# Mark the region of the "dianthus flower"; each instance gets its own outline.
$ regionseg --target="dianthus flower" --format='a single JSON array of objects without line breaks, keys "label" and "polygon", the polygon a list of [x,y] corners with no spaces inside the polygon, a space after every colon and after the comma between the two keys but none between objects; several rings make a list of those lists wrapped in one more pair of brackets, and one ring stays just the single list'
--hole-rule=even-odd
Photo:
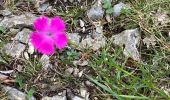
[{"label": "dianthus flower", "polygon": [[41,53],[48,55],[49,55],[53,54],[55,50],[55,46],[60,50],[66,46],[68,41],[67,38],[65,31],[65,24],[63,20],[59,17],[55,17],[50,19],[48,17],[42,16],[40,17],[39,18],[35,20],[34,24],[34,28],[36,31],[31,33],[31,34],[30,38],[31,42],[35,48],[37,50]]}]

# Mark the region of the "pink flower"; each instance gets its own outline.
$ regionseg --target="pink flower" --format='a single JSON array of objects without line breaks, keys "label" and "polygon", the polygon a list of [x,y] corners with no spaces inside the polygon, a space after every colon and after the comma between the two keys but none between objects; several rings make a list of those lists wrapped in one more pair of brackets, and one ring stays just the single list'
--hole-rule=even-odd
[{"label": "pink flower", "polygon": [[39,18],[35,20],[34,25],[34,29],[35,27],[36,31],[31,33],[30,40],[31,38],[31,42],[35,48],[36,49],[40,52],[44,54],[49,55],[53,54],[55,50],[55,46],[60,50],[66,46],[68,41],[67,38],[65,31],[65,26],[64,21],[59,17],[55,17],[50,19],[46,18],[48,17],[43,16],[39,17]]}]

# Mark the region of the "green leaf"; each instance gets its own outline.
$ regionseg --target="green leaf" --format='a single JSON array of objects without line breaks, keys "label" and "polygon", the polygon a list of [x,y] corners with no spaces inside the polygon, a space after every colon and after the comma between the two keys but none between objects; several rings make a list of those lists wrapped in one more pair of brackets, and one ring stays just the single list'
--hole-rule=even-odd
[{"label": "green leaf", "polygon": [[16,83],[18,83],[20,89],[23,89],[24,85],[23,78],[19,76],[17,76],[16,79]]},{"label": "green leaf", "polygon": [[35,92],[34,89],[31,88],[28,92],[27,94],[27,98],[30,99],[31,99],[32,96],[33,98],[33,93]]},{"label": "green leaf", "polygon": [[142,95],[142,96],[126,95],[119,95],[113,91],[113,90],[102,84],[96,80],[86,75],[86,76],[90,81],[94,83],[101,88],[111,94],[119,100],[124,99],[122,98],[133,99],[144,99],[146,100],[151,99],[147,97]]},{"label": "green leaf", "polygon": [[110,4],[109,0],[104,0],[104,3],[103,8],[107,9],[110,8],[111,8],[111,2]]},{"label": "green leaf", "polygon": [[110,8],[106,10],[107,15],[108,14],[112,14],[114,11],[114,9],[112,8]]}]

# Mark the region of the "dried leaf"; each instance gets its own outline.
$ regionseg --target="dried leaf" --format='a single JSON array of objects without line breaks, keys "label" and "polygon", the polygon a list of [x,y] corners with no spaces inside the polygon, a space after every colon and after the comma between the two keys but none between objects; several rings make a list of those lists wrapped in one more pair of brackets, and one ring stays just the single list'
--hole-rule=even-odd
[{"label": "dried leaf", "polygon": [[154,36],[154,35],[149,36],[151,37],[146,37],[143,39],[144,45],[145,43],[148,49],[150,46],[150,45],[155,46],[156,44],[156,40]]}]

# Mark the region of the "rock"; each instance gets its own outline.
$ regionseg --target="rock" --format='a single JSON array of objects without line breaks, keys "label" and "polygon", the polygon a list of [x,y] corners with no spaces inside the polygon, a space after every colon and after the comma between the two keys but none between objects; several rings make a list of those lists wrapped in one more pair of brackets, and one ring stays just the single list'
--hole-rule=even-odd
[{"label": "rock", "polygon": [[96,33],[101,33],[102,35],[103,31],[103,28],[102,21],[104,14],[104,12],[102,8],[102,0],[98,0],[91,8],[91,9],[87,11],[87,15],[90,20],[92,23],[96,28]]},{"label": "rock", "polygon": [[74,77],[78,77],[79,69],[77,68],[75,68],[73,74]]},{"label": "rock", "polygon": [[80,25],[80,27],[84,27],[85,26],[85,22],[84,21],[80,19],[79,21]]},{"label": "rock", "polygon": [[85,99],[78,96],[75,96],[71,99],[74,100],[85,100]]},{"label": "rock", "polygon": [[11,35],[16,35],[19,31],[19,29],[10,28],[9,30],[11,31],[9,31]]},{"label": "rock", "polygon": [[28,44],[28,52],[29,54],[33,54],[34,52],[34,47],[30,41]]},{"label": "rock", "polygon": [[42,65],[44,69],[46,69],[50,66],[51,66],[50,62],[49,58],[50,59],[47,55],[43,55],[40,60],[40,62]]},{"label": "rock", "polygon": [[101,34],[99,34],[93,38],[89,37],[86,38],[82,40],[82,41],[79,46],[81,49],[87,49],[88,48],[94,50],[92,51],[96,51],[102,47],[104,47],[106,43],[106,38]]},{"label": "rock", "polygon": [[24,52],[24,56],[26,60],[29,60],[29,56],[27,52]]},{"label": "rock", "polygon": [[80,3],[82,1],[80,0],[76,0]]},{"label": "rock", "polygon": [[24,28],[26,29],[24,29],[20,32],[14,37],[14,40],[17,40],[23,43],[26,43],[27,44],[29,40],[29,36],[31,32],[31,30]]},{"label": "rock", "polygon": [[66,96],[60,96],[56,95],[58,96],[48,97],[44,97],[40,100],[67,100]]},{"label": "rock", "polygon": [[77,60],[79,61],[73,61],[74,66],[75,65],[84,66],[88,65],[88,61],[84,60],[86,61]]},{"label": "rock", "polygon": [[8,70],[6,71],[0,71],[1,74],[10,74],[15,71],[13,70]]},{"label": "rock", "polygon": [[120,45],[118,46],[123,47],[124,44],[125,47],[123,53],[126,57],[130,57],[135,60],[140,61],[140,57],[139,53],[137,49],[137,45],[139,44],[139,40],[140,38],[138,29],[129,29],[131,30],[126,30],[119,34],[113,36],[113,44]]},{"label": "rock", "polygon": [[78,75],[79,79],[83,74],[84,70],[83,70],[79,72]]},{"label": "rock", "polygon": [[85,98],[88,93],[86,88],[81,87],[80,90],[80,95]]},{"label": "rock", "polygon": [[82,97],[74,95],[72,91],[69,89],[67,89],[67,96],[68,100],[90,100],[88,99],[90,98],[86,99],[87,95],[89,98],[88,94],[86,95],[86,90],[84,91],[83,87],[80,92],[83,94],[81,95],[85,95],[85,97]]},{"label": "rock", "polygon": [[111,17],[109,14],[106,14],[106,19],[108,23],[111,23],[112,22]]},{"label": "rock", "polygon": [[71,46],[74,47],[78,46],[79,45],[81,36],[77,33],[70,33],[67,35],[71,43]]},{"label": "rock", "polygon": [[120,15],[121,11],[125,6],[125,4],[121,2],[117,4],[115,6],[114,4],[113,10],[114,8],[113,16],[117,17],[118,16]]},{"label": "rock", "polygon": [[17,41],[13,41],[13,43],[8,43],[2,48],[2,52],[4,52],[9,55],[13,57],[19,58],[21,54],[25,49],[26,46],[25,45],[20,43]]},{"label": "rock", "polygon": [[10,76],[5,75],[0,73],[0,81],[2,81],[8,78]]},{"label": "rock", "polygon": [[18,64],[16,69],[17,69],[18,72],[21,72],[23,70],[23,66]]},{"label": "rock", "polygon": [[39,5],[41,6],[38,7],[38,11],[42,12],[46,11],[49,6],[50,6],[49,3],[50,2],[45,2]]},{"label": "rock", "polygon": [[87,11],[87,15],[90,20],[94,22],[101,20],[103,18],[104,12],[102,8],[102,6],[97,6],[95,5],[97,4],[93,5],[91,9]]},{"label": "rock", "polygon": [[65,71],[66,76],[67,75],[71,75],[73,73],[74,69],[70,67],[71,68],[67,68]]},{"label": "rock", "polygon": [[91,87],[95,85],[93,83],[89,81],[85,81],[85,85]]},{"label": "rock", "polygon": [[[26,94],[14,88],[7,86],[2,86],[2,92],[3,90],[5,94],[6,92],[8,96],[8,100],[27,100],[26,96],[28,96]],[[32,97],[28,100],[36,100],[35,97]]]},{"label": "rock", "polygon": [[28,25],[32,25],[34,21],[37,17],[34,15],[30,13],[24,13],[26,14],[18,15],[20,16],[14,15],[9,17],[5,17],[0,23],[0,26],[2,26],[6,28],[10,28],[17,25],[23,25],[21,24]]},{"label": "rock", "polygon": [[0,15],[4,16],[8,16],[12,14],[11,11],[10,11],[6,9],[4,10],[0,10]]},{"label": "rock", "polygon": [[96,33],[94,34],[103,34],[103,26],[101,21],[97,21],[99,22],[93,22],[93,26],[94,25],[96,29]]}]

